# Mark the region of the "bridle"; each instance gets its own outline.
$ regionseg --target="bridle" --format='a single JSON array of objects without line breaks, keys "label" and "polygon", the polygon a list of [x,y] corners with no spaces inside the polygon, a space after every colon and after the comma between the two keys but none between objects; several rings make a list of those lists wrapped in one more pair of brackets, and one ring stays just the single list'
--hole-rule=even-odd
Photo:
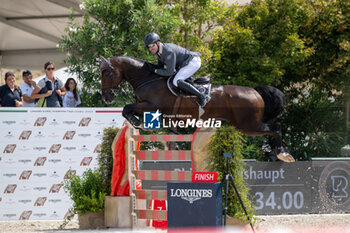
[{"label": "bridle", "polygon": [[115,73],[115,70],[111,64],[110,59],[109,57],[108,59],[104,59],[107,64],[108,64],[108,68],[103,68],[105,69],[101,70],[101,73],[105,70],[109,69],[110,70],[109,74],[107,78],[112,80],[111,85],[106,87],[107,86],[103,86],[101,87],[102,91],[111,90],[113,93],[114,95],[117,91],[117,88],[113,88],[115,85],[115,80],[113,76],[113,73]]}]

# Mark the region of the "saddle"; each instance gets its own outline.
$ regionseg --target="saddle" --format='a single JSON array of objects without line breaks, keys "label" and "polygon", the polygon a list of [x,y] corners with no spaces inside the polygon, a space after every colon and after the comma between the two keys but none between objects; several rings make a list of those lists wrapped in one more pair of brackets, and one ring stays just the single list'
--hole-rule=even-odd
[{"label": "saddle", "polygon": [[[186,79],[185,81],[189,83],[199,90],[201,93],[205,93],[206,95],[210,95],[210,86],[211,88],[210,80],[210,74],[202,77],[196,78],[191,77]],[[186,97],[195,97],[195,95],[193,95],[176,87],[177,86],[173,85],[173,80],[175,76],[176,75],[172,75],[167,81],[167,84],[168,88],[175,96]]]}]

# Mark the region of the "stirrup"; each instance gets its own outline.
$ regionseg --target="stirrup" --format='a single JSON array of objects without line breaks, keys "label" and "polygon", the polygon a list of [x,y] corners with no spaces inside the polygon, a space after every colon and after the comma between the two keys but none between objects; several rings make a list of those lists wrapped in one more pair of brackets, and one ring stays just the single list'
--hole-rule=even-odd
[{"label": "stirrup", "polygon": [[200,105],[203,109],[204,107],[210,100],[212,98],[208,95],[206,95],[201,98],[201,100]]}]

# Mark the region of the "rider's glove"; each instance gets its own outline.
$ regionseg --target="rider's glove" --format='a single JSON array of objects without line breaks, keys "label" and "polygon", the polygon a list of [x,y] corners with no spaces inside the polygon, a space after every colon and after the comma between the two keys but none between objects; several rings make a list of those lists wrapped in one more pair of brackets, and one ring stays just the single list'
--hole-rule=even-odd
[{"label": "rider's glove", "polygon": [[151,73],[155,73],[156,67],[155,65],[151,64],[149,66],[149,70]]}]

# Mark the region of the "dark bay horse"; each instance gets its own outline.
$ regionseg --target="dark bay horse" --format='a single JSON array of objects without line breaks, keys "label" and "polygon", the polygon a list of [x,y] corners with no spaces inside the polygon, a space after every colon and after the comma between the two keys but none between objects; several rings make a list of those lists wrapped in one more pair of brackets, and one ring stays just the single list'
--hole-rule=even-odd
[{"label": "dark bay horse", "polygon": [[262,86],[254,88],[230,85],[212,85],[210,94],[211,99],[204,108],[204,113],[199,114],[199,108],[193,98],[186,98],[178,97],[171,93],[167,86],[167,78],[159,76],[149,71],[150,63],[135,58],[119,56],[106,59],[100,56],[100,75],[102,87],[102,95],[103,99],[106,103],[110,103],[114,98],[114,92],[123,80],[127,81],[133,88],[137,100],[136,103],[126,105],[123,110],[123,116],[136,128],[142,128],[142,124],[138,118],[143,116],[143,112],[150,111],[159,111],[163,114],[180,116],[180,118],[202,119],[203,121],[215,118],[215,120],[227,121],[234,126],[244,134],[250,136],[272,135],[275,140],[275,154],[281,160],[287,162],[294,162],[294,159],[283,146],[281,137],[280,124],[273,121],[283,112],[285,101],[285,97],[283,93],[274,87],[266,86]]}]

